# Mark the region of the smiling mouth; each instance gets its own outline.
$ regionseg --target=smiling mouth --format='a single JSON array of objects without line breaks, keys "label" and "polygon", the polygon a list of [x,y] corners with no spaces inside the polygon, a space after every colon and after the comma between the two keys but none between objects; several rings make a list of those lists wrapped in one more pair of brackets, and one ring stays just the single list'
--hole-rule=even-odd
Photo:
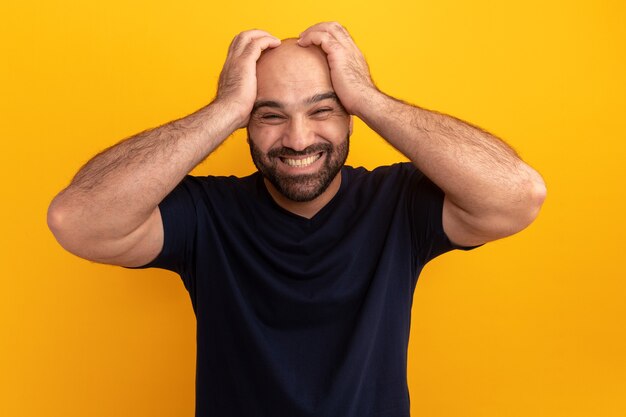
[{"label": "smiling mouth", "polygon": [[300,159],[296,159],[284,157],[280,157],[280,160],[284,163],[292,167],[306,167],[312,164],[319,159],[320,159],[323,154],[323,152],[317,154],[309,156],[305,158]]}]

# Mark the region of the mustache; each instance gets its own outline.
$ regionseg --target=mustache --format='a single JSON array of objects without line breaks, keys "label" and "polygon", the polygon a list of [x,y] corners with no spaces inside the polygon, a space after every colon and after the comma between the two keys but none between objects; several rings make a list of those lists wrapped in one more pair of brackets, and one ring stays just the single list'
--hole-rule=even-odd
[{"label": "mustache", "polygon": [[293,156],[302,157],[315,154],[322,152],[332,153],[333,149],[333,145],[326,143],[321,143],[315,144],[309,146],[303,150],[297,151],[291,148],[287,147],[283,147],[272,149],[267,152],[267,156],[271,158],[277,158],[283,156]]}]

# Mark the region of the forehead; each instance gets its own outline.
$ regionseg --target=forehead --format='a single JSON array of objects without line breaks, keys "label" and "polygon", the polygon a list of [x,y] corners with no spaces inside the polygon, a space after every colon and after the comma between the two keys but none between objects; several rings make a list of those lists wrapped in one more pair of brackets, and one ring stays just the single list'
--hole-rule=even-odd
[{"label": "forehead", "polygon": [[329,69],[325,54],[319,47],[313,46],[304,48],[297,45],[294,40],[289,39],[283,41],[280,46],[274,49],[265,51],[257,62],[257,100],[272,100],[288,105],[295,105],[316,94],[325,93],[329,91],[333,91]]}]

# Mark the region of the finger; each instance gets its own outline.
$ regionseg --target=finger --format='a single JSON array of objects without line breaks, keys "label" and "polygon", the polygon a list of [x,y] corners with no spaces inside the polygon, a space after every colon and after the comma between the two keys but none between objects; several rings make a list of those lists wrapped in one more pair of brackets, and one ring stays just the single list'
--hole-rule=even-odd
[{"label": "finger", "polygon": [[330,33],[335,36],[338,40],[349,39],[351,38],[346,28],[337,22],[321,22],[310,27],[300,34],[300,38],[307,36],[309,33],[318,31]]},{"label": "finger", "polygon": [[264,36],[250,40],[244,48],[241,53],[242,56],[250,55],[254,58],[255,62],[260,56],[263,51],[269,48],[274,48],[280,45],[282,41],[270,35],[268,36]]},{"label": "finger", "polygon": [[308,28],[303,32],[302,33],[313,31],[321,31],[332,32],[337,30],[337,29],[342,26],[337,22],[322,22],[315,24]]},{"label": "finger", "polygon": [[303,37],[299,39],[298,44],[303,47],[311,46],[311,44],[315,45],[320,46],[327,55],[339,48],[342,48],[342,46],[339,42],[334,36],[329,33],[325,32],[315,31],[307,34]]},{"label": "finger", "polygon": [[233,40],[230,45],[229,52],[235,51],[245,47],[250,41],[254,39],[268,36],[277,40],[280,40],[275,37],[268,32],[261,30],[256,29],[252,29],[239,33]]}]

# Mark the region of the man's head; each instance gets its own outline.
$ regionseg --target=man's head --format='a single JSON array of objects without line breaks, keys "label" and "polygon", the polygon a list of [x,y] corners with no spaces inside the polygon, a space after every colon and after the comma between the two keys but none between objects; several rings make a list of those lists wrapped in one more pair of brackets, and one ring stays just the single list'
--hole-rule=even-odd
[{"label": "man's head", "polygon": [[292,201],[310,201],[321,195],[336,177],[347,158],[349,137],[352,130],[352,120],[339,101],[333,90],[326,54],[317,46],[300,47],[295,39],[286,39],[276,48],[266,50],[257,62],[257,97],[248,126],[248,138],[254,163],[259,170],[280,193]]}]

